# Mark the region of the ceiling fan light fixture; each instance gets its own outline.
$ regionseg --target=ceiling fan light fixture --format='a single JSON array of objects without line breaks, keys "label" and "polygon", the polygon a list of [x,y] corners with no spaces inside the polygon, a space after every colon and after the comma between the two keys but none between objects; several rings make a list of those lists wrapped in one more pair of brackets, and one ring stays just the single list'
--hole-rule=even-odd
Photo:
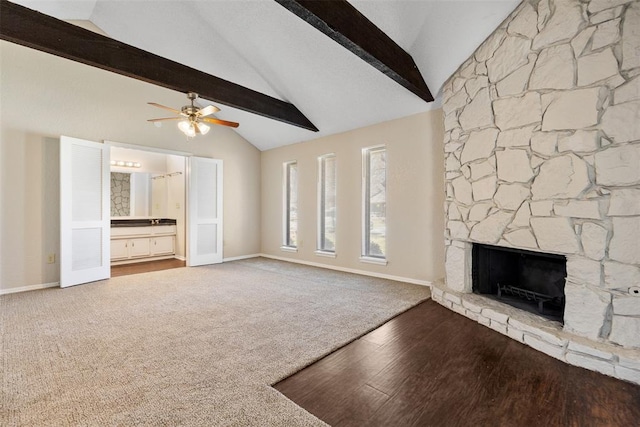
[{"label": "ceiling fan light fixture", "polygon": [[202,135],[205,135],[209,132],[210,128],[211,127],[203,123],[198,123],[198,127]]},{"label": "ceiling fan light fixture", "polygon": [[196,132],[194,124],[190,121],[189,120],[185,120],[178,123],[178,125],[179,129],[188,137],[192,138],[196,136]]},{"label": "ceiling fan light fixture", "polygon": [[239,124],[235,122],[226,121],[215,118],[206,117],[221,110],[217,107],[212,105],[202,108],[195,104],[195,100],[198,96],[196,93],[190,92],[186,95],[192,104],[184,106],[179,110],[159,104],[150,102],[147,104],[174,112],[178,117],[167,117],[147,120],[156,124],[169,120],[175,120],[179,121],[177,124],[179,129],[189,138],[193,138],[199,134],[206,135],[210,130],[210,126],[202,122],[205,122],[237,128]]}]

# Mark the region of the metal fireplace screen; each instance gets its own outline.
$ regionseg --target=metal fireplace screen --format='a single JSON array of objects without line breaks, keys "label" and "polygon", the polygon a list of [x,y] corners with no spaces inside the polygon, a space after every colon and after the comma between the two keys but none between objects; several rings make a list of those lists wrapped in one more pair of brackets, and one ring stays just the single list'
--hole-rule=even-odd
[{"label": "metal fireplace screen", "polygon": [[562,322],[565,301],[564,290],[566,275],[566,257],[559,255],[539,253],[515,249],[474,244],[472,256],[472,278],[473,292],[490,296],[515,307],[536,313],[550,319]]}]

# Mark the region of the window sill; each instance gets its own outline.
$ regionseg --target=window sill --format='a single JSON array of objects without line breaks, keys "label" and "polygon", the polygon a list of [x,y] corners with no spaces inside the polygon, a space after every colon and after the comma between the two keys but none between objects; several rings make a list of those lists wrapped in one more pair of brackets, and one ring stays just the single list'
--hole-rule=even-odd
[{"label": "window sill", "polygon": [[282,246],[280,247],[281,251],[288,252],[297,253],[298,251],[297,247],[286,246]]},{"label": "window sill", "polygon": [[319,250],[316,250],[315,253],[316,255],[324,257],[332,258],[336,258],[336,254],[335,252],[331,252]]},{"label": "window sill", "polygon": [[384,258],[379,258],[364,256],[359,257],[360,262],[366,263],[386,266],[388,261]]}]

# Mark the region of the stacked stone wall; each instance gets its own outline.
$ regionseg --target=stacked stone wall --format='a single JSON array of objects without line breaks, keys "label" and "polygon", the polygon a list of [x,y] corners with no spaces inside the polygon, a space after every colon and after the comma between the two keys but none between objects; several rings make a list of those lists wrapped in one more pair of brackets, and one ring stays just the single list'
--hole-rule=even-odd
[{"label": "stacked stone wall", "polygon": [[117,216],[130,216],[130,180],[131,174],[125,173],[111,172],[110,200],[111,214],[112,217]]},{"label": "stacked stone wall", "polygon": [[443,88],[446,172],[446,289],[463,294],[470,292],[470,242],[474,242],[567,255],[566,302],[564,332],[631,349],[640,349],[640,0],[525,0],[452,76]]}]

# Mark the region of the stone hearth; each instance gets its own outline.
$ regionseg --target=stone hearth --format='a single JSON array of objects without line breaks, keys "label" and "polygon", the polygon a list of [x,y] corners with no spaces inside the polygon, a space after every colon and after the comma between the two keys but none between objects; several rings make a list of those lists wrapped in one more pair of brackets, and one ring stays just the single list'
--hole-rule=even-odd
[{"label": "stone hearth", "polygon": [[[473,319],[562,360],[640,384],[640,0],[525,0],[452,76],[443,88],[446,172],[446,284],[434,290],[434,299]],[[471,242],[564,255],[567,259],[566,301],[564,327],[471,294]]]}]

